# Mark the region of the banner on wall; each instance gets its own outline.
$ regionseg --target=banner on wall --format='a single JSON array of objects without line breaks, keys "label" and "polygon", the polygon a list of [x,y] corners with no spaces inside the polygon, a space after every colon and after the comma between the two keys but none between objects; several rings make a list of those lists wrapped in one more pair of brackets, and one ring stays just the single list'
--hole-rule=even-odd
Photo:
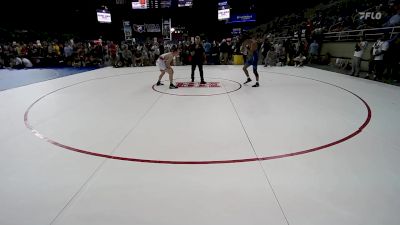
[{"label": "banner on wall", "polygon": [[172,38],[171,28],[172,28],[171,22],[171,18],[167,19],[162,19],[162,35],[165,40],[171,40]]},{"label": "banner on wall", "polygon": [[158,33],[156,32],[160,33],[161,31],[161,29],[160,24],[144,24],[146,32],[153,33]]},{"label": "banner on wall", "polygon": [[132,40],[132,29],[130,25],[130,21],[123,21],[123,31],[124,29],[125,40]]}]

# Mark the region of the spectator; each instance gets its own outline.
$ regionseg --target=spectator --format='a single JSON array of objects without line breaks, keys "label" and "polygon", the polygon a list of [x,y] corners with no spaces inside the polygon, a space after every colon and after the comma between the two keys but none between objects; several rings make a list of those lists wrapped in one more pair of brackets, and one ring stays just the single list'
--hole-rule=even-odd
[{"label": "spectator", "polygon": [[301,67],[303,66],[305,61],[306,61],[306,57],[300,52],[300,54],[296,57],[295,57],[293,61],[294,61],[295,65],[295,67]]},{"label": "spectator", "polygon": [[384,56],[384,60],[386,64],[387,70],[387,77],[392,80],[396,82],[399,80],[400,76],[399,72],[400,62],[400,34],[398,34],[390,40],[388,41],[389,43],[389,48],[387,52],[386,52]]},{"label": "spectator", "polygon": [[267,54],[266,59],[265,57],[264,67],[271,66],[276,66],[277,60],[277,55],[274,47],[271,47]]},{"label": "spectator", "polygon": [[64,54],[65,60],[68,65],[71,65],[72,61],[73,49],[71,45],[70,44],[66,44],[64,48]]},{"label": "spectator", "polygon": [[400,0],[390,0],[389,2],[389,6],[391,10],[393,10],[395,14],[384,24],[383,23],[383,27],[390,27],[399,26],[400,24]]},{"label": "spectator", "polygon": [[353,57],[352,64],[351,76],[359,76],[359,74],[361,63],[361,59],[368,44],[365,40],[364,36],[361,36],[359,42],[356,43],[355,49]]},{"label": "spectator", "polygon": [[13,56],[10,61],[10,67],[16,69],[20,69],[24,68],[24,65],[21,58],[17,56]]},{"label": "spectator", "polygon": [[211,51],[212,47],[211,43],[207,40],[208,41],[205,41],[204,46],[205,54],[206,54],[207,64],[210,60],[211,62]]},{"label": "spectator", "polygon": [[220,50],[220,61],[221,63],[226,65],[227,63],[228,65],[228,57],[229,47],[226,41],[226,39],[223,39],[220,45],[219,52]]},{"label": "spectator", "polygon": [[22,58],[22,63],[25,68],[32,68],[33,66],[33,65],[30,60],[26,58]]},{"label": "spectator", "polygon": [[124,49],[122,52],[122,58],[121,60],[124,66],[131,66],[133,63],[133,57],[132,53],[126,45]]},{"label": "spectator", "polygon": [[4,68],[5,64],[4,59],[4,54],[1,44],[0,47],[0,69]]},{"label": "spectator", "polygon": [[160,51],[158,43],[154,43],[154,44],[151,48],[151,49],[153,53],[153,57],[152,64],[155,64],[155,62],[158,58],[160,55]]},{"label": "spectator", "polygon": [[219,51],[218,42],[214,41],[213,42],[211,49],[211,58],[212,64],[217,65],[221,64],[220,63],[219,58],[220,53]]},{"label": "spectator", "polygon": [[112,67],[113,66],[115,66],[117,59],[117,54],[118,50],[117,45],[114,44],[112,40],[108,46],[109,53],[108,53],[110,57]]},{"label": "spectator", "polygon": [[310,62],[314,62],[317,59],[319,51],[319,45],[315,39],[313,42],[313,43],[310,44],[309,48]]},{"label": "spectator", "polygon": [[269,38],[265,38],[264,42],[262,44],[261,48],[261,52],[263,57],[263,61],[265,61],[268,53],[271,47],[271,45],[268,39]]},{"label": "spectator", "polygon": [[384,40],[386,40],[386,35],[382,35],[382,37],[377,40],[373,45],[372,48],[372,52],[374,63],[374,71],[375,73],[374,80],[380,80],[383,78],[384,66],[384,61],[383,61],[386,50],[387,52],[389,47],[389,42]]}]

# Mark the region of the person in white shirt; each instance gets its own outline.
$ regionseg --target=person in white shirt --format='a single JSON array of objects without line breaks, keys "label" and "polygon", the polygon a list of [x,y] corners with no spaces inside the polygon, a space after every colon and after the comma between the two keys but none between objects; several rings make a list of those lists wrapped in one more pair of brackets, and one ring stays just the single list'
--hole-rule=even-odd
[{"label": "person in white shirt", "polygon": [[174,46],[171,48],[171,52],[160,55],[156,62],[156,64],[159,68],[161,72],[161,73],[159,76],[158,83],[157,81],[156,85],[159,86],[164,84],[160,82],[165,73],[167,72],[169,75],[170,84],[169,88],[171,89],[175,89],[178,87],[173,84],[173,74],[174,72],[172,68],[173,58],[177,56],[179,53],[178,49]]},{"label": "person in white shirt", "polygon": [[381,80],[383,75],[384,69],[384,62],[383,60],[385,52],[389,49],[389,43],[386,38],[385,35],[381,35],[383,36],[380,38],[373,44],[372,49],[372,54],[374,66],[375,75],[374,80]]},{"label": "person in white shirt", "polygon": [[362,36],[359,41],[359,42],[356,43],[355,49],[352,61],[352,65],[351,76],[357,76],[358,78],[359,74],[361,65],[361,60],[364,53],[364,51],[367,47],[368,43],[366,42],[364,37]]},{"label": "person in white shirt", "polygon": [[22,62],[25,68],[32,68],[33,66],[33,65],[30,60],[26,58],[22,58]]},{"label": "person in white shirt", "polygon": [[24,68],[24,65],[21,58],[17,56],[16,57],[12,57],[10,61],[10,66],[15,69],[20,69]]},{"label": "person in white shirt", "polygon": [[301,51],[298,56],[293,59],[295,66],[296,67],[301,67],[303,66],[305,61],[306,61],[306,57],[302,55]]}]

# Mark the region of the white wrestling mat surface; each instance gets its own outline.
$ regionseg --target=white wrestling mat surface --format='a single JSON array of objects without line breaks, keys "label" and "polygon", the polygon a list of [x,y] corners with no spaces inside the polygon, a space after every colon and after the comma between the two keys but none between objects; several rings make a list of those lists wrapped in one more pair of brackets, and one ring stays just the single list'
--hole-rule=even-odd
[{"label": "white wrestling mat surface", "polygon": [[249,70],[253,83],[244,86],[245,76],[240,66],[204,66],[205,80],[210,83],[204,86],[199,85],[199,73],[196,69],[196,84],[190,84],[190,67],[174,67],[176,81],[181,88],[170,90],[166,79],[163,86],[154,86],[160,71],[155,67],[131,68],[104,68],[0,92],[0,225],[276,225],[398,225],[400,220],[400,87],[385,84],[312,68],[279,67],[271,68],[259,67],[260,87],[252,89],[255,80],[250,66]]}]

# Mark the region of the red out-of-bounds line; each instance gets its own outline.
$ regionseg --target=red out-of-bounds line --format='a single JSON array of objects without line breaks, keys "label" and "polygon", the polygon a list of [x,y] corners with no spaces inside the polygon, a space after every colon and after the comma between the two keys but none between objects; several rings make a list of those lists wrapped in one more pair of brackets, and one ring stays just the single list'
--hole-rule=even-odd
[{"label": "red out-of-bounds line", "polygon": [[[143,159],[135,158],[122,157],[98,153],[91,151],[76,148],[62,144],[42,135],[29,124],[29,112],[34,105],[47,96],[59,90],[66,88],[66,87],[58,89],[47,94],[41,97],[31,104],[26,111],[24,115],[24,121],[25,125],[34,135],[43,140],[58,147],[66,149],[72,151],[94,156],[118,160],[127,161],[146,163],[167,164],[218,164],[239,163],[248,162],[269,160],[295,156],[313,152],[328,148],[346,141],[361,133],[366,126],[368,125],[370,121],[372,116],[372,112],[370,107],[365,100],[360,97],[354,93],[348,90],[338,86],[325,82],[309,78],[293,75],[288,75],[299,77],[316,81],[337,87],[350,93],[355,96],[363,102],[366,108],[368,113],[367,117],[364,122],[357,130],[350,134],[345,137],[333,142],[320,146],[309,149],[291,153],[272,156],[252,158],[238,159],[222,160],[200,161],[182,161],[160,160]],[[67,86],[69,87],[73,85]]]}]

